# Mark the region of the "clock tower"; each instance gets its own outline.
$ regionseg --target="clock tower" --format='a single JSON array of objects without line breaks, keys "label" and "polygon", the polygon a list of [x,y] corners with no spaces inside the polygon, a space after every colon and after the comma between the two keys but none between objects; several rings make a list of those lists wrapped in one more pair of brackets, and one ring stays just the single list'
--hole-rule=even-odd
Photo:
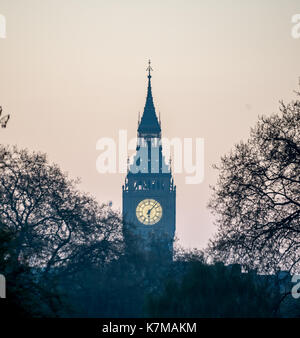
[{"label": "clock tower", "polygon": [[143,240],[145,250],[152,239],[158,240],[160,247],[159,249],[168,257],[172,260],[176,217],[176,187],[174,183],[170,166],[166,163],[164,155],[162,154],[161,133],[161,123],[156,114],[152,96],[151,79],[151,73],[152,69],[149,60],[149,65],[147,69],[148,75],[148,86],[146,102],[143,114],[141,118],[138,122],[136,154],[134,156],[133,163],[128,164],[128,169],[125,183],[122,188],[124,226],[127,230],[132,231]]}]

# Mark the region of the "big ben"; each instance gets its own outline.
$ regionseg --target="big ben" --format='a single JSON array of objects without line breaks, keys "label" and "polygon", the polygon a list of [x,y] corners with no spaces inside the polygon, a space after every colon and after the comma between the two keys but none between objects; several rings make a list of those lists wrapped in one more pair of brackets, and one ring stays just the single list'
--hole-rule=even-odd
[{"label": "big ben", "polygon": [[126,176],[125,183],[122,188],[123,200],[123,215],[124,223],[130,229],[140,236],[145,242],[145,247],[152,238],[157,238],[163,247],[161,249],[167,253],[166,257],[172,258],[173,252],[173,246],[176,224],[176,187],[174,183],[170,166],[166,161],[162,151],[161,134],[161,122],[158,118],[154,107],[151,84],[151,73],[152,69],[149,60],[149,65],[147,69],[148,75],[148,85],[146,101],[142,117],[138,122],[136,155],[134,155],[133,162],[128,165],[128,171]]}]

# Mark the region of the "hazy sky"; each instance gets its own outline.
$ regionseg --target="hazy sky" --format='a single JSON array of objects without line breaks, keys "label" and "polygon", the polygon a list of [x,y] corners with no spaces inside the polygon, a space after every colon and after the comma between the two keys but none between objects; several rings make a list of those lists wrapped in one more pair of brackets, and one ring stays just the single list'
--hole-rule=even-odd
[{"label": "hazy sky", "polygon": [[295,97],[293,90],[297,89],[300,72],[300,40],[291,37],[291,17],[300,12],[300,0],[182,0],[178,1],[110,0],[0,0],[0,13],[7,18],[7,39],[0,39],[0,104],[12,117],[6,130],[0,130],[0,142],[12,144],[48,153],[50,162],[55,162],[72,177],[82,178],[81,189],[94,195],[99,202],[113,201],[114,208],[121,208],[121,189],[125,174],[101,175],[96,171],[96,160],[100,152],[96,150],[96,141],[102,137],[118,137],[118,129],[126,129],[130,138],[136,136],[138,112],[144,109],[147,82],[146,73],[147,61],[151,57],[153,69],[152,86],[156,110],[161,112],[163,137],[202,137],[205,141],[205,181],[198,185],[185,185],[185,174],[174,176],[177,187],[177,235],[185,247],[203,247],[215,230],[212,217],[206,207],[211,192],[208,186],[216,183],[217,173],[210,167],[242,139],[246,139],[259,114],[270,114],[278,110],[278,100],[287,101]]}]

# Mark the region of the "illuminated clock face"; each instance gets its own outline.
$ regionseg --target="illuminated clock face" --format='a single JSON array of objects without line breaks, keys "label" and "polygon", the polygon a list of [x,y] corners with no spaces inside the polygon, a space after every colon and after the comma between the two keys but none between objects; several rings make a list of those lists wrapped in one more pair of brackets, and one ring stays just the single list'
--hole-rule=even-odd
[{"label": "illuminated clock face", "polygon": [[146,225],[151,225],[155,224],[160,221],[160,220],[162,216],[162,207],[159,202],[153,199],[146,199],[144,200],[143,200],[137,205],[136,212],[137,219],[142,223]]}]

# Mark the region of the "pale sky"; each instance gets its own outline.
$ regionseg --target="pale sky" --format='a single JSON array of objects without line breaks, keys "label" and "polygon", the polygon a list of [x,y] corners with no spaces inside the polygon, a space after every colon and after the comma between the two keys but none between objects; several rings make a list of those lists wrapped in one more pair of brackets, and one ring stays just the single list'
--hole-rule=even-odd
[{"label": "pale sky", "polygon": [[102,175],[96,171],[96,160],[100,152],[96,150],[96,141],[103,137],[117,138],[119,129],[127,129],[129,138],[136,137],[138,112],[144,109],[147,82],[146,73],[147,61],[151,57],[153,67],[152,88],[156,110],[161,112],[163,137],[202,137],[205,143],[205,179],[200,185],[186,185],[185,174],[176,174],[175,179],[177,187],[177,234],[183,246],[203,248],[214,232],[213,217],[206,208],[211,192],[208,186],[216,183],[217,173],[211,167],[240,140],[247,138],[259,115],[278,111],[278,100],[293,100],[300,73],[300,39],[291,38],[292,16],[300,12],[300,0],[161,0],[157,1],[131,0],[0,0],[0,13],[6,17],[7,39],[0,39],[0,104],[11,116],[7,129],[0,130],[0,143],[16,144],[20,147],[47,153],[50,161],[56,163],[72,177],[81,177],[81,190],[92,193],[99,202],[113,201],[113,208],[121,208],[121,188],[126,174]]}]

